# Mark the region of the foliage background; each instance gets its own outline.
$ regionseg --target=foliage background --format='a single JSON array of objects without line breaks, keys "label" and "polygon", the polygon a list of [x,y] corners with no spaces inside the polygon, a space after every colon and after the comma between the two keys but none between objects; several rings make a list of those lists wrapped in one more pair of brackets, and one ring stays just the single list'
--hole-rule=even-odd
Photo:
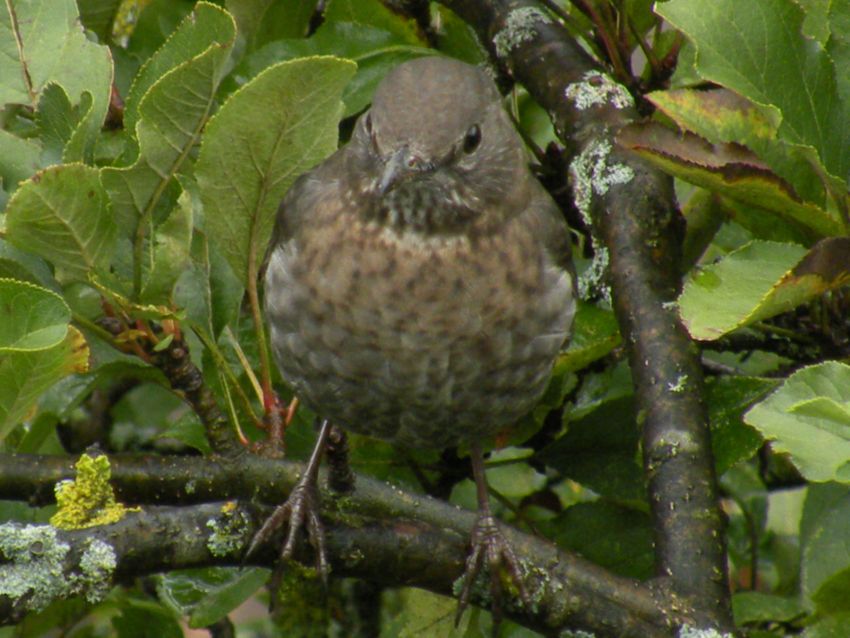
[{"label": "foliage background", "polygon": [[[470,27],[436,2],[418,20],[373,0],[331,0],[318,21],[310,3],[294,0],[165,1],[23,0],[10,2],[0,14],[0,433],[3,452],[79,456],[90,444],[110,453],[207,454],[234,446],[237,423],[248,440],[262,439],[262,389],[272,383],[289,399],[267,359],[256,284],[277,204],[294,178],[334,150],[384,74],[401,61],[438,51],[478,64],[488,59]],[[850,127],[850,5],[822,0],[594,1],[553,4],[550,20],[560,19],[634,96],[645,119],[619,132],[619,143],[676,177],[680,204],[688,225],[683,240],[683,287],[677,303],[682,320],[700,350],[716,465],[728,521],[729,577],[736,622],[759,636],[843,636],[850,618],[848,531],[850,432],[850,384],[848,315]],[[538,409],[499,441],[509,445],[491,456],[488,477],[502,516],[623,576],[646,579],[653,575],[652,526],[640,458],[640,418],[615,316],[591,264],[603,251],[570,201],[565,167],[569,160],[543,110],[517,85],[507,101],[541,163],[540,171],[576,231],[584,289],[573,338]],[[54,602],[0,635],[39,636],[49,628],[69,636],[136,635],[140,624],[156,635],[182,635],[181,624],[222,627],[232,609],[253,596],[263,599],[267,570],[218,566],[140,576],[92,604],[81,597]],[[362,617],[380,618],[382,635],[476,635],[490,626],[487,613],[475,611],[453,631],[453,601],[417,589],[386,590],[379,607],[377,586],[335,581],[327,605],[304,604],[291,590],[287,613],[238,622],[239,635],[261,635],[273,621],[293,632],[353,631],[338,611],[359,604]],[[377,441],[351,437],[356,471],[474,508],[474,494],[461,450],[439,455],[400,453]],[[175,342],[185,343],[221,413],[212,416],[174,391],[175,382],[157,358]],[[45,523],[54,509],[26,506],[31,494],[4,492],[0,519]],[[288,456],[303,459],[312,442],[311,415],[301,408],[287,436]],[[506,623],[502,636],[531,635],[531,630]],[[692,392],[685,375],[668,392]]]}]

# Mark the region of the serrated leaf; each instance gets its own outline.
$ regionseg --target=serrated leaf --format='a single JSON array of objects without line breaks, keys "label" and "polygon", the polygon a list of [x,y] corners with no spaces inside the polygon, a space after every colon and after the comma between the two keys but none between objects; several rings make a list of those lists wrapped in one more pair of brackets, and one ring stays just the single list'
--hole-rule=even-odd
[{"label": "serrated leaf", "polygon": [[830,236],[842,233],[842,225],[837,216],[813,203],[802,200],[789,183],[776,174],[749,150],[739,145],[721,142],[713,143],[691,133],[680,134],[654,121],[627,126],[618,134],[618,141],[668,173],[694,184],[718,193],[742,203],[768,210],[816,232],[818,236]]},{"label": "serrated leaf", "polygon": [[[815,156],[810,148],[784,144],[777,141],[781,120],[775,109],[764,108],[729,90],[723,88],[709,91],[702,91],[690,89],[654,92],[648,98],[682,128],[705,138],[713,144],[731,143],[745,146],[765,162],[782,179],[782,187],[797,205],[807,199],[813,209],[819,210],[825,203],[822,171]],[[826,215],[834,224],[839,221],[834,211],[827,212],[821,211],[819,215]]]},{"label": "serrated leaf", "polygon": [[84,92],[79,106],[75,108],[72,104],[66,92],[59,84],[49,83],[41,94],[36,112],[36,121],[39,137],[44,149],[44,159],[45,165],[57,164],[61,162],[64,150],[80,121],[80,112],[86,113],[91,108],[92,100],[90,92]]},{"label": "serrated leaf", "polygon": [[[112,200],[114,211],[125,239],[133,245],[132,275],[134,293],[138,296],[143,285],[143,273],[150,271],[155,263],[155,242],[148,241],[152,226],[167,218],[178,190],[175,178],[196,142],[213,106],[217,86],[224,72],[235,37],[235,26],[229,14],[210,4],[201,1],[162,48],[169,55],[155,56],[143,75],[151,84],[140,99],[138,108],[139,118],[135,128],[139,144],[139,158],[128,168],[104,168],[100,176]],[[202,38],[205,48],[197,55],[192,44]],[[179,63],[172,57],[185,55]],[[154,75],[161,70],[165,73],[161,76]],[[140,79],[136,86],[142,91]]]},{"label": "serrated leaf", "polygon": [[108,208],[107,197],[100,183],[97,170],[81,164],[65,164],[48,168],[38,173],[20,187],[9,202],[6,217],[7,238],[12,244],[41,256],[55,266],[57,279],[61,282],[77,280],[85,281],[90,273],[107,271],[114,252],[117,228],[114,218]]},{"label": "serrated leaf", "polygon": [[[209,56],[212,49],[224,49],[218,53],[228,54],[232,46],[235,35],[235,24],[232,17],[225,11],[206,2],[199,2],[191,14],[181,21],[176,29],[138,71],[125,101],[124,124],[131,134],[136,135],[136,125],[139,119],[141,104],[150,89],[167,74],[205,55]],[[217,82],[220,78],[210,77],[210,81]],[[209,87],[203,93],[209,93]]]},{"label": "serrated leaf", "polygon": [[85,92],[92,96],[92,106],[84,115],[78,127],[74,143],[78,160],[90,158],[95,139],[107,113],[112,80],[112,59],[108,48],[87,40],[78,22],[78,11],[74,0],[27,0],[14,2],[14,14],[10,12],[11,3],[0,10],[0,105],[9,103],[24,104],[36,108],[42,91],[51,81],[61,85],[73,103]]},{"label": "serrated leaf", "polygon": [[697,339],[715,339],[735,329],[785,312],[850,280],[850,241],[846,238],[829,238],[821,241],[808,251],[799,245],[760,241],[753,241],[714,264],[695,270],[687,282],[679,299],[680,313],[691,335]]},{"label": "serrated leaf", "polygon": [[850,109],[840,98],[833,61],[823,46],[803,36],[805,13],[794,0],[763,0],[759,2],[741,2],[737,0],[722,0],[706,4],[698,0],[670,0],[656,5],[656,11],[687,36],[695,44],[697,70],[703,78],[729,88],[764,108],[772,110],[778,125],[776,143],[759,151],[761,156],[805,198],[823,206],[824,198],[809,190],[818,185],[805,177],[806,184],[794,183],[795,171],[785,160],[793,155],[823,168],[823,172],[831,177],[835,194],[846,192],[846,177],[850,168],[850,140],[844,123],[849,119]]},{"label": "serrated leaf", "polygon": [[20,352],[42,350],[57,346],[66,336],[71,313],[65,301],[56,293],[30,283],[0,278],[0,353],[13,351]]},{"label": "serrated leaf", "polygon": [[788,453],[793,463],[806,478],[813,481],[833,480],[846,483],[850,481],[850,417],[844,419],[840,416],[842,411],[831,411],[830,415],[838,419],[823,419],[823,410],[814,410],[814,417],[804,406],[822,405],[826,402],[833,402],[846,410],[850,400],[850,366],[835,362],[827,362],[802,369],[790,376],[777,391],[751,409],[744,417],[745,421],[760,431],[765,438],[772,440],[774,450]]},{"label": "serrated leaf", "polygon": [[12,428],[24,420],[42,393],[59,380],[72,373],[85,372],[88,365],[88,347],[82,334],[71,325],[63,341],[51,348],[33,351],[0,352],[0,442],[6,437]]},{"label": "serrated leaf", "polygon": [[284,194],[297,176],[317,163],[336,148],[338,121],[342,111],[340,97],[343,88],[354,73],[355,65],[349,61],[328,57],[318,57],[283,62],[267,69],[231,96],[207,126],[196,168],[196,174],[204,205],[206,230],[210,238],[216,243],[243,284],[255,277],[270,237],[275,213]]}]

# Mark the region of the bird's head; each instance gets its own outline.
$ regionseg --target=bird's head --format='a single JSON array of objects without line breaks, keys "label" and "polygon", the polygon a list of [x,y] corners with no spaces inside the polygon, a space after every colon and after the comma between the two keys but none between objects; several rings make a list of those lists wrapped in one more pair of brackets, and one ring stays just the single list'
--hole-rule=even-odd
[{"label": "bird's head", "polygon": [[523,143],[502,106],[501,97],[491,79],[481,69],[449,58],[430,57],[410,61],[395,68],[378,87],[370,109],[361,116],[355,128],[349,151],[359,181],[353,186],[369,204],[364,208],[371,219],[401,231],[448,234],[461,232],[472,224],[494,223],[523,207],[528,196],[527,156]]}]

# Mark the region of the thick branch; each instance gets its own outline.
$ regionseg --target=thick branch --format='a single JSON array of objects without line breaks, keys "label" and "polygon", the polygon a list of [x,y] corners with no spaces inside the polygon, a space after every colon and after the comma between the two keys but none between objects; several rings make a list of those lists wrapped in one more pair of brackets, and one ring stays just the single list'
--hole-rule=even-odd
[{"label": "thick branch", "polygon": [[[353,493],[340,497],[323,488],[323,519],[328,522],[330,558],[335,574],[358,576],[386,584],[419,586],[449,596],[462,573],[468,537],[476,515],[431,498],[408,493],[360,475]],[[524,560],[527,587],[535,603],[533,610],[507,610],[520,623],[545,631],[578,628],[602,636],[669,636],[669,627],[690,619],[668,616],[669,602],[650,585],[618,577],[539,538],[506,527],[508,537]],[[275,504],[291,489],[304,466],[247,455],[235,461],[205,458],[111,457],[113,483],[121,499],[129,503],[204,500],[254,496]],[[246,544],[264,517],[253,510],[245,517],[232,553],[216,560],[206,545],[212,527],[206,521],[223,515],[221,507],[205,505],[176,508],[152,508],[112,526],[62,534],[73,544],[97,536],[114,545],[119,558],[119,574],[126,576],[204,564],[238,564]],[[11,455],[0,462],[0,498],[22,498],[22,494],[33,494],[42,502],[51,494],[54,481],[73,476],[71,464],[64,457]],[[263,565],[271,565],[278,549],[272,545],[252,559]],[[11,605],[0,597],[0,616],[3,604]]]},{"label": "thick branch", "polygon": [[576,204],[592,223],[600,254],[607,250],[615,313],[627,344],[643,426],[643,452],[655,529],[657,572],[670,577],[673,590],[704,614],[703,623],[723,627],[731,626],[722,518],[717,503],[717,490],[710,450],[707,418],[702,401],[702,374],[694,348],[673,307],[680,281],[677,276],[681,221],[674,204],[671,180],[635,157],[616,151],[616,131],[637,116],[624,89],[612,82],[571,37],[569,33],[534,2],[499,0],[442,0],[475,28],[482,41],[549,113],[563,142],[578,153],[571,168]]}]

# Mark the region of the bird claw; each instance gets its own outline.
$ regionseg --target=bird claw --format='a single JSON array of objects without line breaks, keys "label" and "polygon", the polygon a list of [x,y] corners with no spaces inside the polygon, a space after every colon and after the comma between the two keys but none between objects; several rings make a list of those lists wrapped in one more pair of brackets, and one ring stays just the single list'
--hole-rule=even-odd
[{"label": "bird claw", "polygon": [[504,566],[507,570],[518,591],[518,596],[525,607],[530,607],[530,599],[524,585],[522,568],[519,560],[511,545],[503,535],[494,516],[488,514],[480,515],[473,528],[470,541],[472,549],[466,561],[463,587],[459,596],[455,622],[456,627],[468,605],[473,584],[486,563],[490,574],[490,592],[492,599],[491,611],[495,633],[502,619],[502,586],[500,576],[500,568]]},{"label": "bird claw", "polygon": [[299,533],[305,527],[308,538],[316,553],[316,570],[322,581],[327,584],[329,569],[327,556],[324,527],[319,516],[318,494],[315,480],[308,476],[304,476],[293,489],[286,502],[276,508],[253,538],[245,556],[250,557],[257,548],[269,540],[278,529],[289,523],[286,538],[280,553],[281,560],[290,560],[293,556]]}]

